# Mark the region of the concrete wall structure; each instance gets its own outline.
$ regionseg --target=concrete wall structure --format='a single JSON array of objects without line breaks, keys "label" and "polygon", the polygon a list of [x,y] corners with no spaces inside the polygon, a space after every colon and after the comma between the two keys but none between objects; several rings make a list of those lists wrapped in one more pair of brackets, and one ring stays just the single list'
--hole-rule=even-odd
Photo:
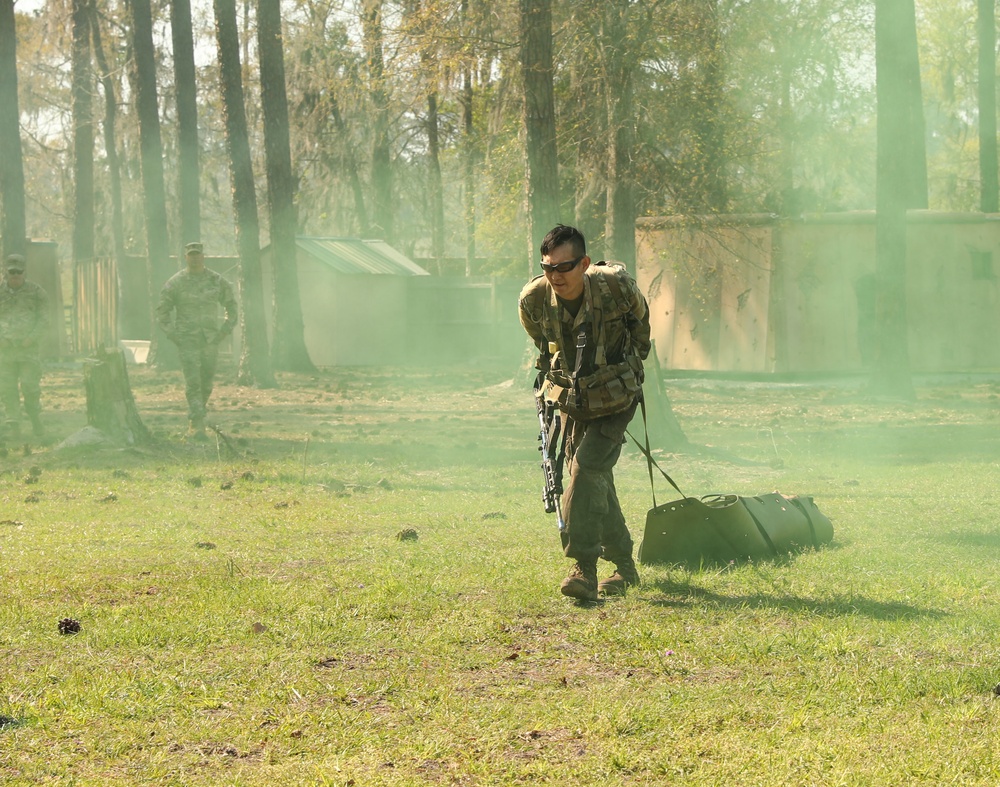
[{"label": "concrete wall structure", "polygon": [[[637,225],[637,280],[650,301],[652,330],[661,364],[668,369],[757,373],[837,373],[866,371],[872,362],[875,324],[875,224],[873,211],[783,219],[772,216],[673,217],[640,219]],[[911,362],[915,372],[1000,371],[1000,292],[995,265],[1000,258],[1000,216],[911,211],[908,225],[907,300]]]}]

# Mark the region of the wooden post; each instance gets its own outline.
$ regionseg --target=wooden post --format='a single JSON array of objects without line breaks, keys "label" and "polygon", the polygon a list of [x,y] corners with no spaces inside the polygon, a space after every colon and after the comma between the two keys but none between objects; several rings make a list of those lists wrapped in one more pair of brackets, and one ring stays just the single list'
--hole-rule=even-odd
[{"label": "wooden post", "polygon": [[98,347],[95,358],[86,359],[84,369],[84,380],[87,402],[87,423],[117,441],[131,445],[151,443],[152,439],[137,410],[128,378],[123,350]]}]

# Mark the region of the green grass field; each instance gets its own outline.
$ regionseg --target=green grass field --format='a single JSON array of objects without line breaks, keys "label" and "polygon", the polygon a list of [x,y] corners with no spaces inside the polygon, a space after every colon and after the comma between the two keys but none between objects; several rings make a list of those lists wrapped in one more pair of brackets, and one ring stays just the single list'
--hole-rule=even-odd
[{"label": "green grass field", "polygon": [[[834,544],[778,562],[704,568],[640,567],[644,584],[625,598],[579,606],[557,592],[570,562],[560,554],[554,517],[543,513],[531,394],[505,386],[503,373],[483,370],[338,370],[311,377],[284,376],[278,391],[218,387],[212,415],[236,448],[185,443],[179,377],[141,369],[131,380],[140,410],[159,440],[151,447],[90,449],[6,444],[0,481],[0,780],[5,785],[415,785],[600,784],[854,785],[995,784],[1000,780],[1000,697],[1000,525],[997,514],[1000,443],[1000,385],[970,380],[920,388],[916,403],[870,401],[856,387],[675,382],[667,388],[688,437],[747,461],[656,451],[686,494],[810,493],[835,525]],[[64,368],[43,382],[51,435],[62,439],[86,423],[79,374]],[[629,446],[617,468],[618,491],[637,542],[651,501],[645,461]],[[80,633],[60,635],[62,618],[79,620]],[[659,483],[657,501],[674,497]],[[396,538],[409,527],[417,540]]]}]

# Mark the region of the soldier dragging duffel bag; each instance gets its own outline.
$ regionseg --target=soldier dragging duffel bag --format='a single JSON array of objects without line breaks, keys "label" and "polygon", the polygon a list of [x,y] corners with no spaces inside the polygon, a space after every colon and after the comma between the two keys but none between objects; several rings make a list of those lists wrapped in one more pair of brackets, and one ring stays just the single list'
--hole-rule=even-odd
[{"label": "soldier dragging duffel bag", "polygon": [[[580,600],[595,601],[599,595],[620,595],[640,581],[633,557],[633,543],[616,494],[613,471],[621,452],[625,433],[641,398],[644,360],[651,349],[648,306],[635,281],[619,263],[591,262],[583,235],[573,227],[559,225],[548,233],[541,244],[542,272],[524,287],[519,298],[520,322],[540,352],[535,390],[542,429],[543,464],[558,464],[564,454],[567,481],[563,490],[560,473],[546,471],[546,509],[557,508],[564,555],[576,561],[561,585],[562,594]],[[610,577],[598,580],[597,562],[602,557],[616,566]]]}]

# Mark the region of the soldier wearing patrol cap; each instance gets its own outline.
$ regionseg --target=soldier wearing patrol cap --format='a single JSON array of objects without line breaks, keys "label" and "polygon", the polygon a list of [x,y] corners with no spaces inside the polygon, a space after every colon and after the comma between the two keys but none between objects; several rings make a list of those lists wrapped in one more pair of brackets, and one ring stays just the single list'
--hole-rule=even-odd
[{"label": "soldier wearing patrol cap", "polygon": [[[640,581],[632,555],[633,543],[616,495],[613,473],[624,439],[625,431],[640,401],[644,359],[651,348],[648,306],[635,281],[619,263],[591,262],[582,232],[560,224],[547,234],[541,245],[543,275],[532,278],[519,295],[519,321],[540,351],[539,368],[545,370],[545,380],[537,394],[556,404],[565,416],[566,453],[569,478],[562,499],[564,555],[577,561],[561,585],[562,594],[582,600],[596,600],[599,594],[620,595]],[[600,556],[616,565],[611,577],[597,581],[597,561]]]},{"label": "soldier wearing patrol cap", "polygon": [[[171,341],[178,346],[184,376],[190,428],[189,433],[196,440],[206,439],[205,424],[206,406],[213,389],[219,343],[230,335],[237,321],[238,311],[232,287],[225,278],[205,266],[203,248],[201,242],[192,242],[185,245],[186,267],[170,278],[163,287],[156,311],[157,322]],[[220,305],[225,313],[225,322],[219,326],[218,315]]]},{"label": "soldier wearing patrol cap", "polygon": [[40,386],[42,371],[39,346],[48,328],[48,296],[41,287],[25,278],[26,267],[24,256],[11,253],[4,260],[4,280],[0,287],[0,397],[6,414],[6,431],[12,437],[20,437],[21,413],[21,398],[36,437],[44,436],[44,429],[41,421]]}]

